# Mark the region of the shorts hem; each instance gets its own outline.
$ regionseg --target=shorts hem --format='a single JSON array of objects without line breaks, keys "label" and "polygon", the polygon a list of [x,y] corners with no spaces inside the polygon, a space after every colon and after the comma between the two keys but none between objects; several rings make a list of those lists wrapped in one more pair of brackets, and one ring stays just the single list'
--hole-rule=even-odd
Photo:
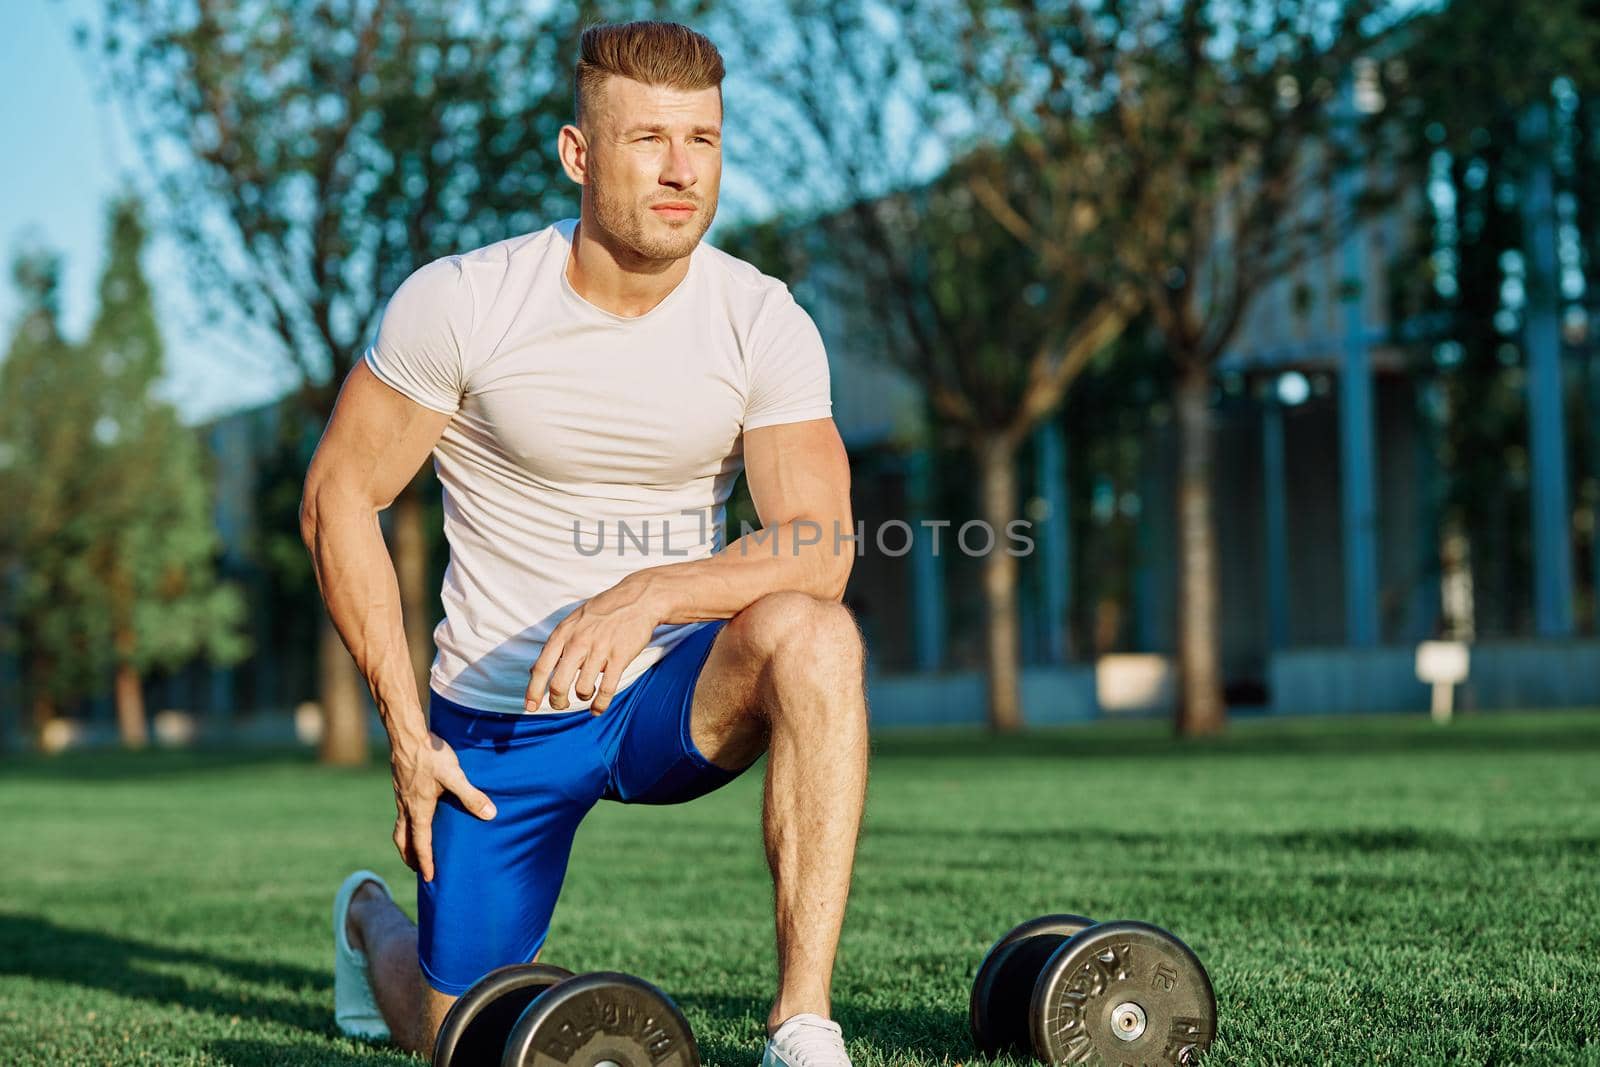
[{"label": "shorts hem", "polygon": [[[680,717],[679,731],[682,750],[700,770],[726,777],[725,785],[744,773],[754,762],[736,770],[721,767],[704,756],[695,744],[692,737],[692,712],[694,692],[716,639],[714,634],[712,640],[707,643],[694,673],[695,684],[690,687]],[[728,620],[717,620],[717,633]]]},{"label": "shorts hem", "polygon": [[[437,992],[447,996],[458,997],[470,990],[481,978],[465,984],[449,982],[439,978],[419,956],[419,967],[427,984]],[[545,938],[541,938],[537,945],[524,959],[507,964],[499,964],[483,972],[485,976],[501,966],[526,966],[538,957],[544,946]]]},{"label": "shorts hem", "polygon": [[444,995],[455,997],[461,996],[469,989],[473,983],[463,984],[447,982],[440,979],[433,973],[427,965],[419,961],[420,969],[428,985],[435,991]]}]

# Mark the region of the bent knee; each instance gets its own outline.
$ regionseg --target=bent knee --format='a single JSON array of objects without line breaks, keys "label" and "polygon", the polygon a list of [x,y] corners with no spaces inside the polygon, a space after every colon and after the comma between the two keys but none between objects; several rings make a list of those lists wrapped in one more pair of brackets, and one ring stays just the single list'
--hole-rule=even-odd
[{"label": "bent knee", "polygon": [[861,646],[860,633],[851,610],[838,601],[822,599],[800,591],[781,591],[762,596],[733,617],[728,624],[736,639],[769,657],[800,647],[806,649],[813,658],[818,656],[858,654]]}]

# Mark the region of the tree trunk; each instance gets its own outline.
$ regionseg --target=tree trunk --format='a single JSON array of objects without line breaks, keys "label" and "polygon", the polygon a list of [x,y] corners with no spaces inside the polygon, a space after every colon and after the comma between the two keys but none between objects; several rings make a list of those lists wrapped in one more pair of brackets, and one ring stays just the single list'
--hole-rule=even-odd
[{"label": "tree trunk", "polygon": [[[1015,448],[1006,438],[994,437],[984,441],[980,447],[982,514],[994,541],[983,561],[982,571],[986,613],[987,686],[989,725],[995,733],[1015,733],[1023,726],[1019,674],[1019,619],[1017,595],[1018,566],[1016,557],[1008,553],[1007,524],[1016,518]],[[984,544],[982,538],[969,542],[975,551]],[[941,546],[941,551],[960,550],[960,545]]]},{"label": "tree trunk", "polygon": [[130,663],[120,662],[116,667],[114,689],[116,717],[121,741],[127,749],[144,749],[149,741],[146,713],[139,673]]},{"label": "tree trunk", "polygon": [[1179,540],[1178,655],[1179,680],[1176,729],[1182,735],[1219,734],[1227,723],[1221,683],[1218,599],[1219,573],[1217,543],[1213,516],[1212,475],[1214,442],[1209,399],[1210,385],[1208,365],[1196,359],[1181,360],[1175,385],[1178,430],[1177,531]]},{"label": "tree trunk", "polygon": [[396,571],[407,643],[421,705],[425,712],[428,706],[429,678],[434,652],[432,633],[433,613],[430,607],[434,595],[428,584],[428,536],[424,519],[423,494],[428,469],[425,465],[399,495],[393,505],[392,552]]},{"label": "tree trunk", "polygon": [[332,620],[325,610],[321,612],[318,649],[320,702],[323,715],[323,729],[319,757],[322,763],[352,766],[365,764],[370,757],[366,714],[362,697],[362,679]]}]

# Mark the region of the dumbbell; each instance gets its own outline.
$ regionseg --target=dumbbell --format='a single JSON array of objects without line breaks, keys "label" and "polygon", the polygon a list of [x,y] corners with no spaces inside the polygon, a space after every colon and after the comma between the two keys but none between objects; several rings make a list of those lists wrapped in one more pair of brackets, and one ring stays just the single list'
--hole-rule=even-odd
[{"label": "dumbbell", "polygon": [[978,1050],[988,1056],[1010,1053],[1031,1056],[1050,1064],[1087,1062],[1194,1065],[1216,1035],[1216,1004],[1209,977],[1195,954],[1177,937],[1148,923],[1129,921],[1098,923],[1082,916],[1062,914],[1040,917],[1019,925],[994,944],[980,964],[972,988],[969,1021]]},{"label": "dumbbell", "polygon": [[701,1067],[697,1047],[687,1020],[664,992],[642,979],[616,972],[598,972],[580,975],[544,963],[501,967],[478,981],[452,1005],[436,1037],[432,1067]]}]

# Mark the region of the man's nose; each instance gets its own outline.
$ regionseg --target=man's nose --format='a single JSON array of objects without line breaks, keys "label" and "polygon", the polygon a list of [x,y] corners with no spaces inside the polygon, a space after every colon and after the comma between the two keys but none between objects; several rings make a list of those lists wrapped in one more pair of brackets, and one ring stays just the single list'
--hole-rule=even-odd
[{"label": "man's nose", "polygon": [[660,177],[661,183],[676,188],[684,189],[694,185],[697,179],[691,156],[682,144],[672,143]]}]

